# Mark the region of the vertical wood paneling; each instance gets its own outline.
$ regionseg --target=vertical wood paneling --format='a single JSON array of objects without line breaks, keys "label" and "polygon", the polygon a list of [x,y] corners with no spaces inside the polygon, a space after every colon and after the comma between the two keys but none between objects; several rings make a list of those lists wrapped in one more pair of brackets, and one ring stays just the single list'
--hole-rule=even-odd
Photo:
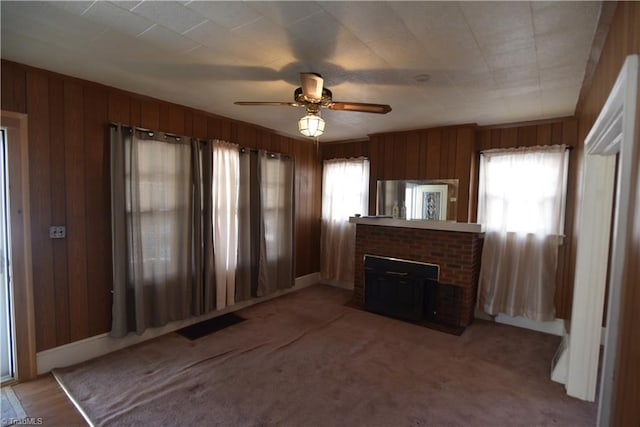
[{"label": "vertical wood paneling", "polygon": [[457,220],[461,222],[469,222],[469,197],[471,165],[472,157],[474,154],[474,133],[472,129],[464,128],[457,131],[456,157],[454,178],[459,179],[459,185],[457,201]]},{"label": "vertical wood paneling", "polygon": [[233,123],[228,120],[220,120],[220,135],[218,138],[225,141],[236,141],[240,143],[239,139],[237,138],[237,134],[234,129]]},{"label": "vertical wood paneling", "polygon": [[212,117],[207,117],[207,138],[214,139],[223,139],[221,136],[222,132],[221,127],[221,121],[216,118]]},{"label": "vertical wood paneling", "polygon": [[563,139],[562,134],[563,136],[563,123],[561,122],[556,122],[551,125],[551,144],[555,145],[556,144],[562,144]]},{"label": "vertical wood paneling", "polygon": [[141,101],[136,98],[130,98],[130,122],[131,126],[142,127],[142,108]]},{"label": "vertical wood paneling", "polygon": [[380,178],[380,136],[372,136],[369,145],[370,171],[369,200],[369,215],[376,215],[376,200],[377,182]]},{"label": "vertical wood paneling", "polygon": [[501,146],[501,135],[502,133],[500,129],[494,129],[490,131],[491,148],[500,148]]},{"label": "vertical wood paneling", "polygon": [[390,137],[384,137],[383,150],[384,148],[384,156],[382,159],[383,164],[382,171],[382,179],[393,179],[393,172],[394,152],[394,148],[393,143]]},{"label": "vertical wood paneling", "polygon": [[162,130],[160,120],[160,103],[146,99],[142,99],[141,102],[141,122],[140,126],[146,129]]},{"label": "vertical wood paneling", "polygon": [[439,164],[440,172],[435,178],[439,177],[442,178],[449,178],[449,147],[450,149],[449,140],[449,133],[446,129],[441,132],[440,149],[440,160]]},{"label": "vertical wood paneling", "polygon": [[183,133],[186,137],[187,136],[195,137],[193,130],[193,112],[190,110],[185,110],[184,113],[184,126]]},{"label": "vertical wood paneling", "polygon": [[57,345],[56,318],[52,244],[48,234],[51,223],[51,176],[49,98],[48,75],[41,72],[30,72],[27,77],[27,103],[29,110],[29,172],[33,269],[34,302],[36,309],[36,346],[37,352]]},{"label": "vertical wood paneling", "polygon": [[426,167],[422,176],[427,179],[434,179],[440,177],[441,173],[440,166],[441,168],[441,155],[440,157],[442,142],[441,144],[442,132],[435,128],[434,130],[429,130],[427,135],[426,154]]},{"label": "vertical wood paneling", "polygon": [[173,105],[169,105],[168,108],[168,127],[167,125],[168,132],[173,133],[179,135],[185,135],[185,116],[184,109],[180,107]]},{"label": "vertical wood paneling", "polygon": [[87,215],[87,248],[92,248],[87,253],[88,297],[89,309],[89,334],[94,335],[110,331],[110,324],[112,277],[111,258],[110,199],[110,186],[109,151],[106,134],[107,112],[107,90],[97,86],[87,86],[84,91],[84,101],[85,113],[84,118],[85,158],[85,211]]},{"label": "vertical wood paneling", "polygon": [[489,132],[483,131],[479,131],[477,132],[476,141],[476,147],[477,151],[487,150],[487,149],[491,148],[491,133]]},{"label": "vertical wood paneling", "polygon": [[551,124],[542,124],[537,126],[536,145],[548,145],[551,140]]},{"label": "vertical wood paneling", "polygon": [[458,201],[458,212],[453,215],[460,221],[468,221],[470,181],[469,175],[471,160],[475,152],[474,127],[462,126],[394,133],[372,135],[368,144],[348,142],[327,144],[322,147],[323,159],[366,156],[370,159],[370,183],[369,214],[375,214],[376,180],[402,179],[459,179],[462,199]]},{"label": "vertical wood paneling", "polygon": [[1,76],[0,86],[2,87],[1,96],[1,107],[3,110],[26,113],[26,74],[25,69],[17,64],[4,61],[2,60],[0,78]]},{"label": "vertical wood paneling", "polygon": [[283,138],[280,136],[263,130],[261,133],[264,134],[264,138],[269,140],[270,142],[270,151],[283,153],[280,149],[280,142]]},{"label": "vertical wood paneling", "polygon": [[345,144],[335,144],[333,148],[333,154],[334,158],[346,158],[346,153]]},{"label": "vertical wood paneling", "polygon": [[159,125],[156,129],[165,132],[174,133],[170,130],[169,117],[169,105],[165,103],[161,102],[162,103],[158,103],[159,115]]},{"label": "vertical wood paneling", "polygon": [[419,179],[420,175],[420,161],[421,159],[419,155],[420,151],[420,135],[417,133],[411,133],[407,135],[406,144],[406,156],[405,169],[404,176],[408,179]]},{"label": "vertical wood paneling", "polygon": [[514,127],[510,127],[502,130],[500,134],[500,148],[509,148],[521,146],[520,145],[517,137],[518,133],[518,128]]},{"label": "vertical wood paneling", "polygon": [[453,129],[448,132],[448,163],[446,168],[447,172],[445,176],[450,179],[456,179],[456,162],[458,146],[458,136],[459,134],[457,129]]},{"label": "vertical wood paneling", "polygon": [[257,143],[257,147],[266,151],[276,151],[276,147],[279,145],[277,140],[278,136],[273,134],[274,138],[272,140],[272,134],[268,133],[261,129],[259,129],[254,131],[254,138]]},{"label": "vertical wood paneling", "polygon": [[347,141],[349,142],[324,143],[320,143],[319,146],[322,160],[325,160],[341,158],[359,158],[363,157],[370,158],[369,141]]},{"label": "vertical wood paneling", "polygon": [[131,122],[131,112],[130,97],[121,91],[113,90],[109,90],[108,109],[108,121],[115,123],[119,123],[129,125]]},{"label": "vertical wood paneling", "polygon": [[406,171],[407,159],[407,155],[406,134],[398,134],[391,138],[392,143],[391,145],[393,153],[393,157],[392,172],[392,179],[402,179],[407,176]]},{"label": "vertical wood paneling", "polygon": [[[319,271],[320,199],[321,178],[318,155],[315,146],[306,140],[280,136],[262,128],[88,82],[42,71],[2,60],[2,96],[3,108],[26,111],[29,115],[30,149],[30,189],[34,291],[36,310],[37,350],[40,351],[109,331],[111,321],[111,260],[109,156],[107,122],[120,122],[136,126],[205,138],[210,137],[255,146],[259,143],[271,150],[294,154],[296,165],[296,270],[300,276]],[[51,241],[48,236],[48,227],[53,224],[67,225],[67,239]]]},{"label": "vertical wood paneling", "polygon": [[561,143],[570,146],[575,146],[578,136],[578,131],[577,120],[567,120],[563,121],[562,126],[562,139]]},{"label": "vertical wood paneling", "polygon": [[537,143],[537,127],[532,125],[530,126],[525,126],[517,128],[517,142],[519,146],[535,146]]},{"label": "vertical wood paneling", "polygon": [[217,139],[230,142],[235,142],[239,144],[254,148],[255,144],[254,140],[249,142],[241,141],[238,137],[238,135],[231,122],[223,120],[218,117],[208,117],[207,122],[208,133],[207,138]]},{"label": "vertical wood paneling", "polygon": [[[51,223],[57,225],[66,225],[65,154],[64,121],[64,98],[63,81],[59,78],[50,77],[49,82],[49,94],[50,144],[51,150],[50,155],[51,185]],[[68,301],[69,297],[67,265],[67,239],[56,239],[51,241],[53,252],[53,279],[55,291],[55,304],[56,318],[56,341],[58,345],[69,342],[70,332],[69,317],[63,314],[69,312]]]},{"label": "vertical wood paneling", "polygon": [[64,131],[66,143],[65,148],[65,179],[66,197],[68,269],[70,340],[75,341],[89,336],[88,319],[89,306],[88,295],[87,266],[87,241],[86,237],[85,182],[84,139],[84,99],[82,86],[76,83],[65,82],[64,89]]},{"label": "vertical wood paneling", "polygon": [[207,138],[208,133],[207,124],[207,118],[205,115],[198,113],[194,113],[193,118],[193,135],[197,138],[203,138],[201,139]]},{"label": "vertical wood paneling", "polygon": [[291,154],[291,144],[292,142],[290,138],[284,137],[279,137],[278,146],[275,150],[286,154]]},{"label": "vertical wood paneling", "polygon": [[255,128],[248,126],[244,124],[240,124],[236,129],[237,133],[237,137],[236,141],[241,145],[248,146],[254,148],[259,148],[258,145],[257,132]]}]

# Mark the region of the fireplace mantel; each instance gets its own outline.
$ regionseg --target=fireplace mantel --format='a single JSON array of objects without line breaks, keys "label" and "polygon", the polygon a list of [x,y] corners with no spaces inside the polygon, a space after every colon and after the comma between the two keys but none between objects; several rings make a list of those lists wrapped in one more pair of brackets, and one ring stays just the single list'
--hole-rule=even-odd
[{"label": "fireplace mantel", "polygon": [[383,217],[349,217],[349,223],[378,226],[397,227],[433,230],[458,232],[469,233],[484,233],[484,228],[482,224],[472,223],[463,223],[451,221],[414,220],[409,220],[395,219]]}]

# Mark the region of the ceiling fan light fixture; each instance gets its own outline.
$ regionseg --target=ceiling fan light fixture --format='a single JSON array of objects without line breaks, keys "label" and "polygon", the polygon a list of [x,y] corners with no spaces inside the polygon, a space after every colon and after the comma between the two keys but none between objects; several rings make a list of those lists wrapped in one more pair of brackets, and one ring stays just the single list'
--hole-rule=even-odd
[{"label": "ceiling fan light fixture", "polygon": [[318,115],[314,113],[308,113],[298,120],[298,128],[301,134],[308,137],[316,137],[321,136],[324,132],[325,125],[325,121]]}]

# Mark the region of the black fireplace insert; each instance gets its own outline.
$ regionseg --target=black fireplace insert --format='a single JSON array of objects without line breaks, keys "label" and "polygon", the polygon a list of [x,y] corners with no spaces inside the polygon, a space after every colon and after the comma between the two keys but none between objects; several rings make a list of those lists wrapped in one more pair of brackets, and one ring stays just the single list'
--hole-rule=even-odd
[{"label": "black fireplace insert", "polygon": [[364,261],[365,290],[364,295],[364,308],[370,311],[410,321],[428,321],[457,326],[459,317],[459,287],[439,283],[439,266],[426,263],[380,256],[366,255]]}]

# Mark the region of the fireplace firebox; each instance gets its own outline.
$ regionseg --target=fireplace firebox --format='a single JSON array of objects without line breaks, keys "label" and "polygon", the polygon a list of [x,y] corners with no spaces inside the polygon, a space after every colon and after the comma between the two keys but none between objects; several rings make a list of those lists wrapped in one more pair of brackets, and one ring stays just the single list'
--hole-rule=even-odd
[{"label": "fireplace firebox", "polygon": [[411,321],[427,321],[454,326],[459,326],[460,294],[459,287],[439,284],[439,266],[432,264],[401,259],[368,255],[364,256],[364,276],[365,280],[364,299],[364,308],[377,313]]}]

